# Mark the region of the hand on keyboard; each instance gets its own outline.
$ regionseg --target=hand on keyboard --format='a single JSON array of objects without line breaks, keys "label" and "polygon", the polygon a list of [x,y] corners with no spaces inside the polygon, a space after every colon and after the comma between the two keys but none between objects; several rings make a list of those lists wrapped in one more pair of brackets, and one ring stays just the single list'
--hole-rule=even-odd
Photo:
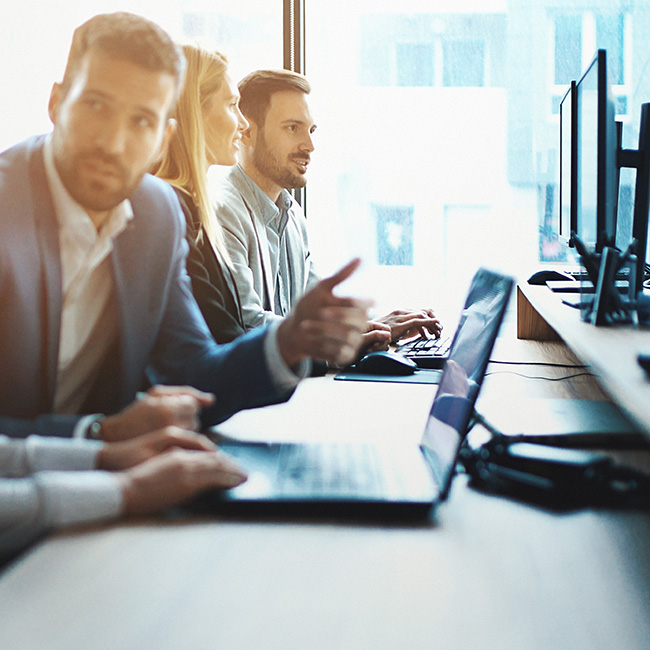
[{"label": "hand on keyboard", "polygon": [[426,309],[422,310],[395,310],[380,318],[374,320],[389,326],[391,330],[392,341],[395,342],[403,338],[410,337],[417,335],[425,337],[439,337],[442,331],[442,325],[431,309]]}]

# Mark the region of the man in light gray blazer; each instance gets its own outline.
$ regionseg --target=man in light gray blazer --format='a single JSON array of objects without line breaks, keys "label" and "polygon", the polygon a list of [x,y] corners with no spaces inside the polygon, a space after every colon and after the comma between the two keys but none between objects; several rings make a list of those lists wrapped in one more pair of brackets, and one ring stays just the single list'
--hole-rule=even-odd
[{"label": "man in light gray blazer", "polygon": [[[304,76],[285,70],[260,70],[250,74],[239,83],[241,112],[249,122],[249,128],[244,131],[238,165],[231,169],[220,185],[217,200],[217,216],[224,228],[226,244],[232,261],[245,324],[249,329],[276,321],[288,313],[298,299],[319,280],[310,254],[305,217],[301,208],[287,190],[305,187],[307,170],[314,147],[312,136],[316,128],[307,101],[310,85]],[[368,322],[364,340],[364,349],[380,349],[403,337],[425,332],[437,336],[442,326],[431,309],[418,311],[397,309],[384,317]]]},{"label": "man in light gray blazer", "polygon": [[233,265],[245,326],[249,329],[277,321],[284,317],[304,294],[319,281],[310,254],[305,218],[299,205],[285,188],[270,197],[254,182],[241,165],[235,165],[229,172],[219,189],[217,211],[218,217],[224,228],[226,241]]}]

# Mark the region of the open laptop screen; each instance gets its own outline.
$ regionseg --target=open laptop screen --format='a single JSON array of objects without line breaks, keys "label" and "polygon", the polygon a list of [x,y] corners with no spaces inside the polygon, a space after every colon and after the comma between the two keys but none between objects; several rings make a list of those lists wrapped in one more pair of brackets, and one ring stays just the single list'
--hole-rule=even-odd
[{"label": "open laptop screen", "polygon": [[474,276],[461,317],[430,413],[427,425],[421,441],[421,448],[429,463],[444,497],[450,486],[461,442],[465,435],[484,376],[492,349],[504,315],[513,286],[513,279],[485,269],[480,269]]}]

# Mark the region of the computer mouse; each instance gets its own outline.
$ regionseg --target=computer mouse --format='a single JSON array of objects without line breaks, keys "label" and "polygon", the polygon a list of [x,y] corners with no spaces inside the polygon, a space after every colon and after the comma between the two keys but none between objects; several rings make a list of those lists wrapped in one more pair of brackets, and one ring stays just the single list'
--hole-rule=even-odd
[{"label": "computer mouse", "polygon": [[528,284],[535,285],[545,285],[547,281],[559,281],[574,280],[573,276],[554,270],[540,270],[540,271],[533,273],[528,280]]},{"label": "computer mouse", "polygon": [[354,365],[357,372],[367,374],[391,376],[404,376],[413,374],[418,367],[416,363],[410,359],[404,356],[386,351],[376,351],[368,354],[363,357]]}]

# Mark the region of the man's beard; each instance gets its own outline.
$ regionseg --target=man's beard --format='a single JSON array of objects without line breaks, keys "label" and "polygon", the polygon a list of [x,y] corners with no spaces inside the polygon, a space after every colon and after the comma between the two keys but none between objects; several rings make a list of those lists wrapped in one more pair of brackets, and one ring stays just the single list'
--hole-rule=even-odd
[{"label": "man's beard", "polygon": [[[253,163],[261,174],[272,181],[277,185],[286,189],[295,189],[305,187],[307,180],[306,175],[295,172],[288,168],[283,166],[267,145],[263,134],[261,132],[253,152]],[[290,154],[289,160],[300,160],[309,161],[309,154]]]},{"label": "man's beard", "polygon": [[[115,158],[99,150],[88,151],[71,156],[64,151],[59,157],[55,147],[55,159],[57,170],[65,188],[73,199],[84,209],[98,212],[111,210],[132,194],[140,183],[141,178],[137,179],[129,178],[129,173]],[[105,166],[111,170],[110,185],[103,183],[100,176],[92,179],[87,178],[83,170],[85,164]],[[120,182],[115,184],[116,179]]]}]

